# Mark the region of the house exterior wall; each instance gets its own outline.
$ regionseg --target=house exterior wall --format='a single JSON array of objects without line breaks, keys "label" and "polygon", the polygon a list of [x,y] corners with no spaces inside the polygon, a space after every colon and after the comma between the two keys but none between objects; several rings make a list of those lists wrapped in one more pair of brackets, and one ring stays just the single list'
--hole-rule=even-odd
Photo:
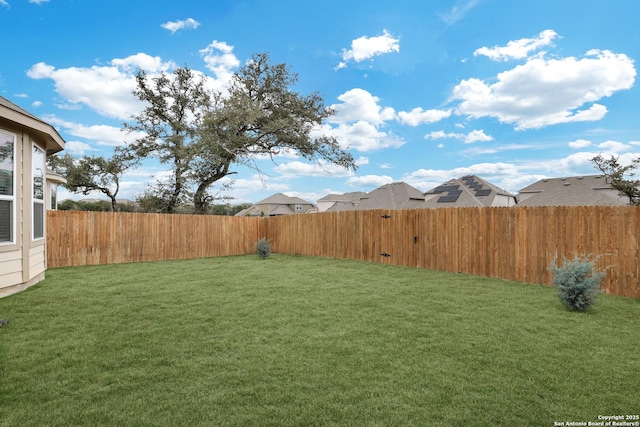
[{"label": "house exterior wall", "polygon": [[7,251],[7,250],[0,249],[0,295],[2,295],[3,290],[12,286],[18,283],[22,283],[22,262],[21,251],[18,249]]},{"label": "house exterior wall", "polygon": [[[16,135],[15,142],[16,146],[14,164],[15,193],[14,198],[14,242],[0,244],[0,298],[20,291],[36,283],[44,278],[44,272],[46,268],[46,238],[33,239],[33,225],[32,208],[33,204],[32,163],[32,155],[34,143],[46,153],[46,144],[38,134],[5,121],[0,118],[0,130]],[[46,230],[46,215],[44,215],[44,230]]]},{"label": "house exterior wall", "polygon": [[503,195],[497,194],[494,199],[492,206],[499,207],[504,207],[515,206],[515,198],[510,196]]}]

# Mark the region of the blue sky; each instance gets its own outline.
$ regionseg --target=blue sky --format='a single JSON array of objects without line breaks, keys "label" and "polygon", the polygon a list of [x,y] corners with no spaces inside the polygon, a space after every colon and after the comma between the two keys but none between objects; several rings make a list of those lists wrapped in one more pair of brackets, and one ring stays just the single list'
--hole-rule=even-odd
[{"label": "blue sky", "polygon": [[[354,173],[327,165],[317,165],[284,153],[273,161],[258,159],[263,174],[238,166],[230,195],[238,202],[256,202],[278,191],[314,202],[325,194],[370,190],[389,182],[404,181],[425,192],[449,179],[473,173],[513,193],[543,177],[559,177],[597,173],[588,159],[599,153],[618,155],[623,163],[640,155],[640,99],[636,81],[636,59],[640,57],[640,2],[633,0],[452,0],[338,1],[308,2],[284,0],[181,1],[151,0],[0,0],[0,41],[3,57],[0,67],[0,95],[53,124],[67,142],[67,151],[74,155],[110,155],[114,147],[132,139],[120,131],[122,123],[140,108],[131,94],[136,70],[143,67],[150,75],[185,65],[206,75],[210,88],[222,89],[231,74],[255,52],[270,52],[272,63],[285,63],[300,76],[296,90],[306,95],[316,90],[337,113],[316,132],[334,136],[352,153],[360,168]],[[133,199],[149,183],[167,176],[167,167],[149,159],[125,177],[119,197]],[[61,199],[78,196],[62,191]]]}]

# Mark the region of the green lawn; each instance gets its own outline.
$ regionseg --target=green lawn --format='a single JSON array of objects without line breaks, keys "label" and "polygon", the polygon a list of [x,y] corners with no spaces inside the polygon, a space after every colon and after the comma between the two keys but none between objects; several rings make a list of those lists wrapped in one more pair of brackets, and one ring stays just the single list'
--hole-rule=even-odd
[{"label": "green lawn", "polygon": [[240,425],[467,426],[482,425],[553,426],[554,421],[598,421],[598,415],[636,414],[640,412],[640,301],[603,295],[595,308],[585,313],[571,312],[562,307],[553,288],[454,274],[352,261],[275,255],[265,260],[252,256],[56,269],[48,271],[46,280],[24,292],[0,300],[0,318],[10,322],[0,329],[0,426],[199,426]]}]

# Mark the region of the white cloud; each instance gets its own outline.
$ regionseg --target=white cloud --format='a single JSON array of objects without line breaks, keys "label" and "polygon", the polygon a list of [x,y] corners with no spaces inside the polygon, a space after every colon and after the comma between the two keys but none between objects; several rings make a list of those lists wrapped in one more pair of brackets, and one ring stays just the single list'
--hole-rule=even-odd
[{"label": "white cloud", "polygon": [[185,20],[171,21],[161,24],[161,27],[168,30],[173,34],[177,31],[184,29],[195,29],[199,27],[200,23],[191,18]]},{"label": "white cloud", "polygon": [[138,53],[125,58],[117,58],[112,60],[111,64],[119,69],[121,72],[134,73],[139,69],[144,70],[149,73],[159,73],[167,71],[176,66],[172,61],[164,62],[159,56],[151,56],[144,53]]},{"label": "white cloud", "polygon": [[133,141],[144,136],[144,133],[138,131],[128,134],[122,131],[121,128],[107,125],[93,125],[87,126],[82,124],[65,121],[53,116],[45,116],[44,119],[51,124],[65,129],[66,132],[76,137],[85,139],[91,141],[95,141],[97,145],[112,146],[120,146]]},{"label": "white cloud", "polygon": [[552,30],[543,30],[537,37],[531,38],[525,38],[518,40],[508,42],[506,46],[496,46],[492,48],[484,47],[479,48],[474,52],[474,56],[482,55],[486,56],[495,61],[506,61],[512,59],[520,59],[527,58],[530,52],[535,51],[541,48],[552,44],[553,39],[557,37],[557,33]]},{"label": "white cloud", "polygon": [[[28,77],[35,79],[50,79],[54,81],[56,92],[65,100],[57,106],[63,109],[71,109],[86,105],[100,114],[109,117],[127,120],[142,109],[142,104],[131,93],[136,87],[135,75],[139,69],[145,70],[152,77],[163,72],[169,72],[177,66],[173,61],[163,61],[160,57],[139,53],[125,58],[114,58],[108,65],[87,67],[73,67],[58,69],[51,65],[41,62],[33,65],[27,72]],[[223,91],[232,76],[232,68],[237,67],[240,63],[233,53],[233,47],[223,42],[214,41],[204,49],[200,53],[207,67],[214,73],[215,77],[207,76],[193,69],[194,74],[204,79],[206,87],[212,90]]]},{"label": "white cloud", "polygon": [[531,171],[535,173],[545,172],[552,177],[561,177],[577,175],[596,174],[597,172],[593,166],[591,159],[599,153],[594,152],[576,152],[562,158],[540,159],[519,163],[519,169],[522,171]]},{"label": "white cloud", "polygon": [[485,146],[476,146],[462,150],[460,154],[465,155],[463,156],[474,158],[481,155],[493,154],[506,151],[523,150],[527,150],[536,149],[538,150],[548,148],[544,145],[524,144],[515,144],[493,145],[489,147]]},{"label": "white cloud", "polygon": [[84,155],[88,151],[93,151],[94,149],[88,144],[83,142],[77,141],[66,141],[65,146],[65,151],[75,155]]},{"label": "white cloud", "polygon": [[29,3],[41,5],[40,4],[46,3],[50,0],[29,0]]},{"label": "white cloud", "polygon": [[382,36],[377,36],[371,37],[363,36],[353,40],[351,44],[351,49],[347,50],[343,48],[342,57],[343,61],[339,63],[335,70],[345,68],[348,62],[352,60],[356,62],[361,62],[383,54],[394,52],[400,52],[399,39],[395,38],[385,29]]},{"label": "white cloud", "polygon": [[227,44],[227,43],[215,40],[205,48],[200,50],[199,52],[204,61],[206,66],[216,76],[216,83],[213,88],[220,90],[230,81],[233,74],[233,69],[239,66],[240,62],[233,52],[234,47]]},{"label": "white cloud", "polygon": [[441,130],[437,131],[433,131],[425,135],[425,139],[437,139],[450,138],[455,139],[462,140],[466,143],[471,143],[479,141],[487,142],[495,139],[491,136],[485,134],[483,130],[473,130],[467,134],[461,133],[446,133]]},{"label": "white cloud", "polygon": [[503,179],[510,177],[518,176],[519,172],[517,166],[513,164],[497,162],[499,163],[481,163],[472,165],[465,167],[461,167],[448,170],[440,169],[419,169],[403,176],[401,180],[423,191],[427,191],[451,179],[459,178],[466,175],[476,175],[485,179],[501,188],[505,188],[508,192],[514,189],[506,189],[502,183]]},{"label": "white cloud", "polygon": [[494,140],[494,139],[491,135],[486,135],[483,130],[474,130],[470,132],[464,137],[464,142],[467,143],[471,143],[479,141],[485,142]]},{"label": "white cloud", "polygon": [[428,124],[437,122],[450,116],[452,112],[451,110],[443,110],[431,109],[426,111],[419,107],[407,112],[402,111],[398,113],[398,119],[400,123],[412,126],[417,126],[421,124]]},{"label": "white cloud", "polygon": [[60,109],[63,110],[73,111],[82,109],[82,105],[81,104],[77,104],[65,103],[64,104],[60,103],[56,103],[55,106]]},{"label": "white cloud", "polygon": [[394,182],[393,178],[385,175],[365,175],[363,176],[356,176],[352,177],[347,180],[347,185],[353,187],[376,188],[385,184]]},{"label": "white cloud", "polygon": [[387,107],[382,107],[378,104],[379,99],[363,89],[355,88],[341,94],[338,98],[342,103],[329,106],[335,110],[335,114],[327,119],[327,123],[313,130],[312,136],[317,137],[324,135],[334,137],[338,140],[343,148],[348,148],[364,152],[386,148],[394,148],[403,145],[405,141],[393,134],[382,130],[386,121],[395,119],[395,112],[393,108]]},{"label": "white cloud", "polygon": [[10,9],[10,4],[5,0],[0,0],[0,6],[3,6],[9,9]]},{"label": "white cloud", "polygon": [[572,141],[567,144],[571,148],[577,149],[584,148],[589,146],[593,143],[592,142],[587,140],[581,139],[577,139],[579,140]]},{"label": "white cloud", "polygon": [[457,133],[447,133],[442,130],[438,130],[440,131],[432,131],[429,133],[425,135],[425,139],[439,139],[448,138],[459,139],[465,136],[463,135],[465,134]]},{"label": "white cloud", "polygon": [[33,101],[31,105],[36,108],[41,106],[44,104],[40,101]]},{"label": "white cloud", "polygon": [[445,13],[439,13],[438,15],[442,21],[449,25],[451,25],[460,20],[474,7],[478,4],[479,0],[468,0],[455,6],[449,11]]},{"label": "white cloud", "polygon": [[361,156],[356,159],[355,160],[355,164],[358,166],[366,165],[369,164],[369,158],[362,156]]},{"label": "white cloud", "polygon": [[102,115],[120,119],[127,119],[133,114],[140,110],[141,104],[133,97],[132,92],[136,86],[135,73],[139,67],[151,73],[165,71],[175,66],[172,62],[164,62],[158,57],[153,57],[140,53],[123,59],[116,58],[107,66],[93,66],[89,68],[74,67],[59,69],[42,62],[33,65],[27,72],[28,77],[35,79],[53,79],[56,92],[63,97],[67,102],[75,105],[82,104],[86,105]]},{"label": "white cloud", "polygon": [[342,104],[336,104],[329,106],[337,113],[328,119],[332,122],[342,123],[363,120],[376,125],[382,124],[385,121],[394,119],[395,115],[394,109],[390,107],[382,107],[377,103],[381,100],[364,89],[354,88],[338,96],[338,100],[342,101]]},{"label": "white cloud", "polygon": [[495,183],[497,185],[501,188],[505,189],[513,194],[517,194],[519,190],[538,181],[550,177],[543,174],[518,174],[520,175],[502,177],[499,184]]},{"label": "white cloud", "polygon": [[542,57],[531,59],[524,64],[498,74],[496,83],[488,84],[476,78],[464,80],[454,88],[451,100],[460,100],[456,113],[474,118],[487,117],[496,117],[500,122],[514,124],[517,130],[536,128],[562,123],[599,120],[607,113],[607,108],[595,102],[618,91],[631,88],[634,84],[636,73],[633,60],[624,54],[617,54],[609,51],[591,50],[581,59],[572,57],[548,60]]},{"label": "white cloud", "polygon": [[339,124],[336,128],[326,124],[314,130],[311,136],[317,136],[324,135],[336,138],[344,149],[351,149],[363,152],[372,151],[388,148],[397,148],[403,145],[405,141],[391,133],[388,133],[380,130],[375,126],[368,122],[364,121],[359,121],[349,124]]},{"label": "white cloud", "polygon": [[353,172],[340,166],[325,161],[321,161],[316,163],[306,163],[298,161],[295,161],[278,165],[274,169],[276,172],[287,178],[294,178],[302,176],[323,177],[341,177],[352,176]]},{"label": "white cloud", "polygon": [[632,147],[631,145],[627,145],[623,143],[617,141],[613,141],[609,140],[599,144],[598,143],[598,147],[603,149],[606,150],[616,152],[622,152],[630,150]]}]

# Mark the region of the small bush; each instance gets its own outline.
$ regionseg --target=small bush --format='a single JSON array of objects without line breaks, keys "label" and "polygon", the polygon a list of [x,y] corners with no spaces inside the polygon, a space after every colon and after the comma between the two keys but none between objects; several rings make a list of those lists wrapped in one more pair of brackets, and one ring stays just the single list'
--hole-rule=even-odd
[{"label": "small bush", "polygon": [[268,257],[271,253],[271,248],[269,242],[266,238],[262,238],[257,242],[256,247],[256,252],[261,259],[264,259]]},{"label": "small bush", "polygon": [[573,310],[583,311],[592,306],[595,302],[595,298],[600,291],[600,286],[602,281],[605,276],[605,272],[596,270],[594,266],[594,260],[589,256],[575,256],[573,260],[564,259],[561,267],[556,264],[556,259],[553,260],[550,269],[553,274],[553,283],[559,290],[559,296],[562,303],[567,307]]}]

